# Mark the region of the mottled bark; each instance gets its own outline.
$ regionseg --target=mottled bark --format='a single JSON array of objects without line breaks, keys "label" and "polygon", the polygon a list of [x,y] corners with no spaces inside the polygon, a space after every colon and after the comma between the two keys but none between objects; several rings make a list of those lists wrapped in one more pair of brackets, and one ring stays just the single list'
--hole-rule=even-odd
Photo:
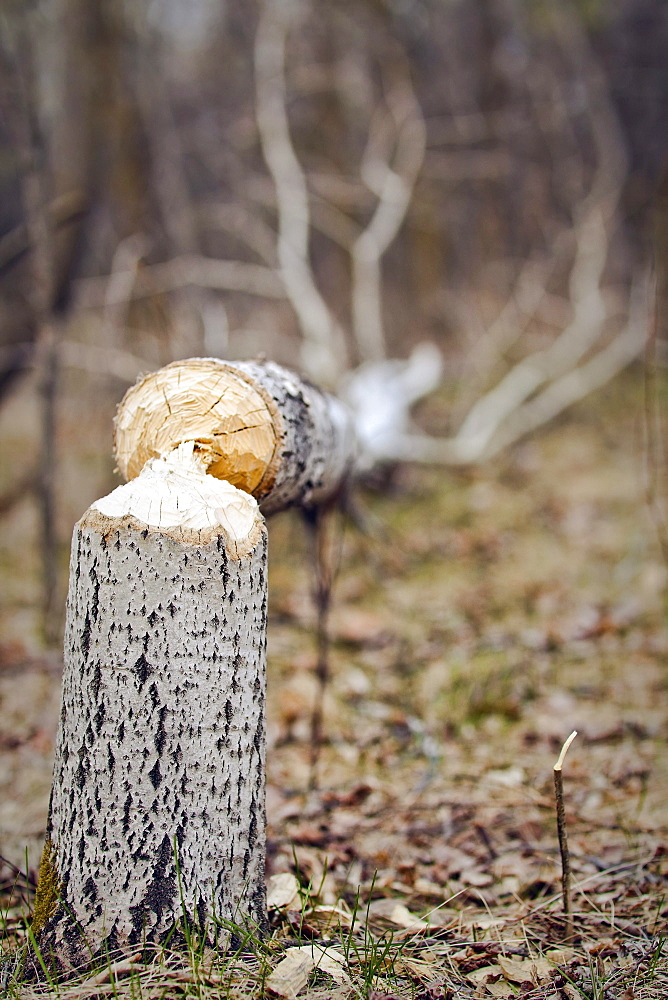
[{"label": "mottled bark", "polygon": [[42,926],[33,927],[41,947],[61,967],[86,965],[92,956],[163,940],[185,920],[215,938],[215,919],[265,922],[264,835],[266,535],[259,513],[242,557],[223,529],[152,528],[130,515],[109,518],[92,507],[74,529],[66,628],[63,700],[46,847],[36,906]]},{"label": "mottled bark", "polygon": [[227,480],[256,497],[267,514],[292,504],[311,506],[338,492],[355,463],[355,445],[351,414],[341,401],[317,388],[297,374],[274,363],[258,362],[229,363],[209,358],[194,358],[173,363],[148,375],[129,390],[119,407],[115,428],[115,450],[119,469],[128,480],[139,473],[148,459],[166,454],[183,442],[192,440],[210,475]]},{"label": "mottled bark", "polygon": [[269,514],[291,505],[312,506],[338,492],[353,469],[355,458],[355,443],[351,415],[343,403],[332,395],[324,392],[292,371],[270,362],[238,362],[233,366],[247,375],[270,399],[277,417],[277,450],[273,480],[256,495],[264,513]]}]

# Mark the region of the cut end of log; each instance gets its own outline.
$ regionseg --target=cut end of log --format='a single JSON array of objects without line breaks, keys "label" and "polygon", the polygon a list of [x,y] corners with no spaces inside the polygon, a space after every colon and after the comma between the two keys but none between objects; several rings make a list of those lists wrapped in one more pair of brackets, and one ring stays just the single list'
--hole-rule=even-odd
[{"label": "cut end of log", "polygon": [[174,535],[197,532],[206,537],[223,533],[227,539],[229,552],[233,558],[242,558],[253,550],[262,532],[263,519],[254,497],[230,483],[207,474],[205,461],[195,442],[187,440],[163,458],[150,459],[138,476],[93,504],[91,509],[113,519],[130,517],[152,528]]},{"label": "cut end of log", "polygon": [[280,419],[271,398],[240,371],[218,360],[196,358],[175,362],[146,376],[127,392],[119,407],[115,422],[115,453],[119,471],[129,481],[139,475],[147,461],[166,456],[183,442],[191,442],[207,473],[255,496],[262,496],[271,488],[275,475],[276,456],[280,445],[279,435]]}]

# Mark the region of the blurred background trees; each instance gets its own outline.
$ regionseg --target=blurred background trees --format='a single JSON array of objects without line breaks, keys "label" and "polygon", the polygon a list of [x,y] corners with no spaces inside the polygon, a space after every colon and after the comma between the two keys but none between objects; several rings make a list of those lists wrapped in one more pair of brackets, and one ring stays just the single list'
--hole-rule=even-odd
[{"label": "blurred background trees", "polygon": [[0,156],[0,430],[5,458],[0,479],[4,566],[11,616],[1,622],[8,635],[35,628],[34,579],[45,579],[44,610],[49,621],[71,524],[92,499],[111,488],[110,429],[115,402],[139,372],[193,354],[248,358],[260,351],[334,386],[365,363],[407,357],[418,342],[434,342],[443,358],[448,410],[435,437],[411,433],[395,438],[395,456],[460,464],[487,460],[641,355],[650,331],[654,365],[666,364],[665,310],[651,323],[654,246],[659,307],[666,294],[668,87],[668,11],[651,0],[104,0],[8,0],[1,14]]}]

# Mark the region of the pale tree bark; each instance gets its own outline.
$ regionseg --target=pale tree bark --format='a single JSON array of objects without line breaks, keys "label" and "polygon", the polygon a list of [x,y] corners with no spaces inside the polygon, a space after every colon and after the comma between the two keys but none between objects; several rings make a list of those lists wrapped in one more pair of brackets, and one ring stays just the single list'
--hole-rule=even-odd
[{"label": "pale tree bark", "polygon": [[[84,966],[111,953],[145,949],[168,939],[178,945],[188,925],[211,942],[225,943],[231,923],[264,928],[265,922],[265,663],[267,600],[267,544],[263,518],[251,486],[272,510],[290,503],[313,503],[336,491],[353,457],[342,405],[278,366],[251,363],[234,366],[196,358],[149,375],[129,391],[119,410],[116,430],[119,465],[129,475],[138,463],[137,447],[149,454],[138,475],[92,506],[74,529],[66,626],[63,699],[47,834],[35,905],[33,932],[42,952],[59,970]],[[222,470],[232,477],[235,465],[244,490],[219,477]]]},{"label": "pale tree bark", "polygon": [[137,500],[126,505],[108,498],[89,510],[74,530],[66,627],[64,688],[46,849],[41,868],[34,928],[42,950],[62,967],[79,966],[104,953],[160,941],[187,920],[212,939],[218,935],[214,919],[264,924],[264,707],[266,605],[266,536],[256,504],[243,493],[238,500],[247,507],[239,536],[219,527],[152,526],[122,509],[136,510]]}]

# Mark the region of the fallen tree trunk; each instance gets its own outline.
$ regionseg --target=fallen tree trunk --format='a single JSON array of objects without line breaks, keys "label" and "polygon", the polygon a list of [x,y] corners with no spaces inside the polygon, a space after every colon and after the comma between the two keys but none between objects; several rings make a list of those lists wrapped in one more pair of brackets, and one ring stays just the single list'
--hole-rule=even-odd
[{"label": "fallen tree trunk", "polygon": [[[72,548],[66,630],[63,699],[47,837],[36,896],[33,932],[42,951],[58,968],[81,967],[106,954],[176,940],[188,924],[212,942],[229,933],[229,921],[263,927],[266,921],[264,858],[266,579],[266,531],[252,488],[270,510],[291,503],[312,503],[337,490],[352,460],[351,441],[341,405],[277,366],[232,366],[195,361],[167,367],[131,389],[119,409],[116,432],[119,466],[130,474],[142,464],[140,475],[93,505],[76,526]],[[244,482],[244,491],[208,473],[212,467]]]},{"label": "fallen tree trunk", "polygon": [[120,472],[128,480],[139,473],[148,459],[168,453],[181,442],[191,440],[211,476],[226,480],[256,497],[267,515],[292,504],[304,506],[316,505],[339,490],[350,472],[356,455],[350,411],[337,399],[286,369],[273,363],[251,362],[226,363],[213,358],[178,361],[144,377],[126,393],[115,422],[115,452]]}]

